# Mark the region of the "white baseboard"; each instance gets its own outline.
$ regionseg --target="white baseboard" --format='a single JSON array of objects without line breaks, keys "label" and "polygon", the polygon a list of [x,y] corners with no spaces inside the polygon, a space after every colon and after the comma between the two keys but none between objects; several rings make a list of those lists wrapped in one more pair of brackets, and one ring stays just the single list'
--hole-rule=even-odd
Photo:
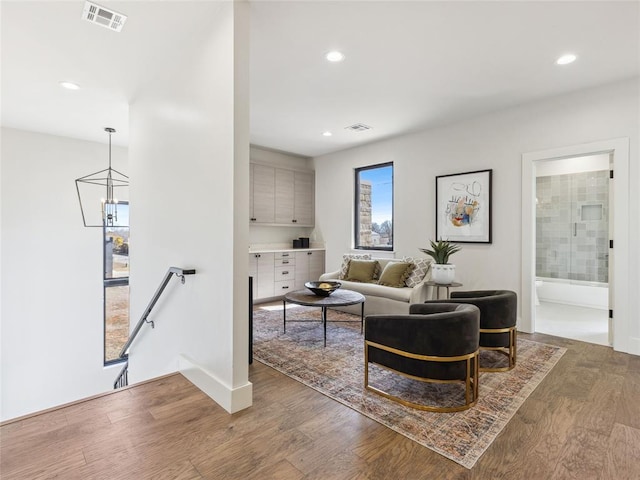
[{"label": "white baseboard", "polygon": [[521,316],[517,317],[516,327],[519,332],[529,333],[530,334],[535,333],[531,330],[530,326],[530,322],[526,325],[525,325]]},{"label": "white baseboard", "polygon": [[180,355],[178,359],[178,369],[185,377],[217,403],[229,413],[235,413],[252,405],[252,383],[248,382],[246,384],[236,388],[231,388],[222,382],[210,371],[184,355]]},{"label": "white baseboard", "polygon": [[628,353],[640,356],[640,338],[636,337],[631,337],[628,344],[629,350],[628,348]]}]

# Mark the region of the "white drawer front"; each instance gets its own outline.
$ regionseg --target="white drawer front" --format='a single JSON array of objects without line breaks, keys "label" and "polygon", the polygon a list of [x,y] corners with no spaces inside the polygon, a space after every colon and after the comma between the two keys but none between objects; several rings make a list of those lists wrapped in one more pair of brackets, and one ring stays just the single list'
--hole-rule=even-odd
[{"label": "white drawer front", "polygon": [[294,281],[292,280],[287,280],[283,281],[276,281],[274,287],[274,295],[278,296],[285,295],[289,292],[295,290]]},{"label": "white drawer front", "polygon": [[289,266],[279,266],[275,267],[275,282],[282,281],[287,280],[287,281],[295,279],[295,265]]},{"label": "white drawer front", "polygon": [[284,257],[282,258],[276,258],[275,261],[275,266],[277,267],[282,266],[286,266],[290,265],[291,267],[295,266],[295,257]]}]

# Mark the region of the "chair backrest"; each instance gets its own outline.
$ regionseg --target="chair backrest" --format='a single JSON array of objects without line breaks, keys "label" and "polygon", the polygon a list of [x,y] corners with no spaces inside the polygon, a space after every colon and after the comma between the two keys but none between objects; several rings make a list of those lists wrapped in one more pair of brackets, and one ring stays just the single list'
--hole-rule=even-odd
[{"label": "chair backrest", "polygon": [[437,304],[420,304],[408,315],[368,315],[365,320],[365,339],[403,351],[423,355],[441,356],[445,357],[463,355],[475,352],[479,347],[479,333],[480,313],[477,307],[467,304],[454,304],[441,303]]},{"label": "chair backrest", "polygon": [[515,326],[517,321],[517,294],[509,290],[480,290],[476,291],[455,291],[451,293],[451,302],[463,302],[475,305],[480,309],[481,321],[481,327],[500,328],[505,328]]}]

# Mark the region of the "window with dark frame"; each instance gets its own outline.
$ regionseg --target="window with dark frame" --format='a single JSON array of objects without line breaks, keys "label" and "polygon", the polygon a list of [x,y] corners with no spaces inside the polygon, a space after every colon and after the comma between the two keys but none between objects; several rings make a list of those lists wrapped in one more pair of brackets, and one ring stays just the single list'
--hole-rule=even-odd
[{"label": "window with dark frame", "polygon": [[103,225],[103,274],[104,296],[104,366],[126,360],[119,358],[120,351],[127,341],[129,333],[129,205],[125,203],[118,203],[118,218],[113,225]]},{"label": "window with dark frame", "polygon": [[355,169],[355,206],[354,249],[377,250],[393,251],[393,162],[375,165]]}]

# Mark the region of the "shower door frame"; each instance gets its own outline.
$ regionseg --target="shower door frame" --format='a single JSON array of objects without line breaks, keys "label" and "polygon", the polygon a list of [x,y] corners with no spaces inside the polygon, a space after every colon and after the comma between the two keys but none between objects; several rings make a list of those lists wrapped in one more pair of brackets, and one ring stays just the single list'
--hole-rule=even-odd
[{"label": "shower door frame", "polygon": [[626,137],[602,141],[522,154],[522,239],[521,294],[522,316],[519,323],[519,330],[530,333],[535,332],[535,231],[536,226],[535,203],[536,161],[559,160],[568,158],[598,154],[610,154],[616,171],[613,180],[613,201],[610,207],[612,211],[609,220],[613,227],[615,243],[615,255],[613,249],[609,249],[609,262],[610,268],[609,283],[612,290],[609,308],[615,310],[611,324],[613,335],[612,345],[614,350],[632,353],[629,338],[629,275],[625,260],[629,258],[629,230],[628,226],[629,210],[629,138]]}]

